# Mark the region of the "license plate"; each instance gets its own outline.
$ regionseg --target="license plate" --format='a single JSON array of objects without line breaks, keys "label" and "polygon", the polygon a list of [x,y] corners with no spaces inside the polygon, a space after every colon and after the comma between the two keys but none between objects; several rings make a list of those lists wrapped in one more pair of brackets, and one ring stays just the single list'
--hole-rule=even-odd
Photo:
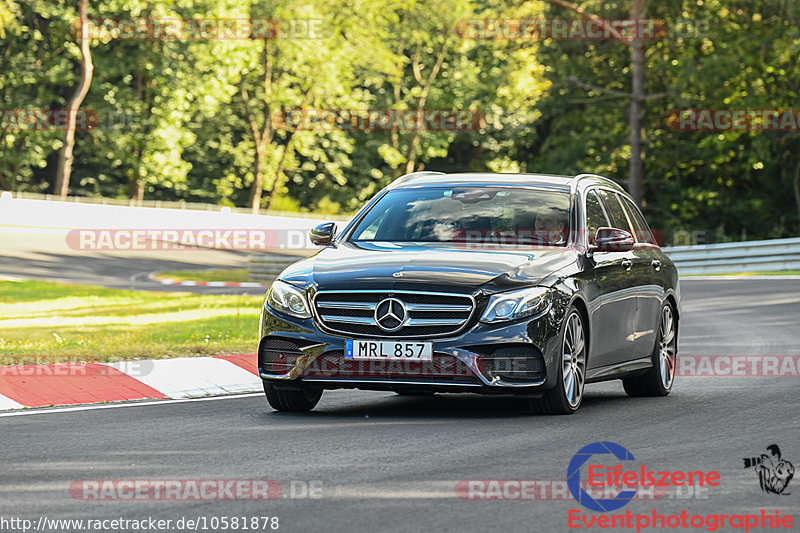
[{"label": "license plate", "polygon": [[345,340],[345,358],[354,359],[384,359],[399,360],[422,361],[431,361],[433,352],[433,342],[398,341],[357,340]]}]

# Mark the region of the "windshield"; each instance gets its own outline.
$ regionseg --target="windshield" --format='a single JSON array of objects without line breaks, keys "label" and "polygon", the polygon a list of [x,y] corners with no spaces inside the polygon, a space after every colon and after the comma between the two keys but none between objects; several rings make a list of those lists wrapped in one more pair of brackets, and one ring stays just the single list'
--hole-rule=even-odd
[{"label": "windshield", "polygon": [[351,236],[350,241],[441,242],[493,243],[514,245],[565,246],[569,229],[569,193],[537,189],[490,187],[456,187],[450,188],[399,189],[390,191],[379,200],[355,228]]}]

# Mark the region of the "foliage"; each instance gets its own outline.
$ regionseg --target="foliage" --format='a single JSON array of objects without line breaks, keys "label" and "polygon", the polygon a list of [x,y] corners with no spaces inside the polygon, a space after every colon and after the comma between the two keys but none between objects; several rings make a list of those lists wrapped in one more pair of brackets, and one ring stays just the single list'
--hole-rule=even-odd
[{"label": "foliage", "polygon": [[[463,31],[465,20],[577,18],[562,2],[493,0],[245,0],[96,0],[90,3],[90,19],[279,19],[285,32],[274,39],[121,39],[112,32],[93,39],[94,80],[84,105],[101,119],[96,128],[77,132],[70,194],[191,201],[337,213],[351,212],[394,177],[411,170],[571,173],[596,172],[626,183],[630,153],[628,118],[631,88],[631,57],[627,46],[615,40],[471,39]],[[800,232],[800,131],[678,131],[666,122],[671,111],[682,109],[795,109],[800,89],[800,4],[767,0],[669,0],[644,4],[646,17],[665,21],[669,32],[664,38],[646,41],[644,145],[645,178],[644,209],[652,225],[668,234],[678,230],[698,231],[706,241],[793,236]],[[78,3],[64,0],[7,0],[0,5],[0,109],[62,109],[78,81],[80,56],[72,29]],[[300,109],[417,110],[468,110],[483,118],[463,130],[419,130],[395,127],[365,130],[291,129],[275,124],[275,114]],[[51,192],[61,137],[59,130],[0,130],[0,189]],[[632,1],[579,0],[579,7],[606,20],[630,17]],[[323,32],[301,38],[290,31],[296,22],[320,21]]]}]

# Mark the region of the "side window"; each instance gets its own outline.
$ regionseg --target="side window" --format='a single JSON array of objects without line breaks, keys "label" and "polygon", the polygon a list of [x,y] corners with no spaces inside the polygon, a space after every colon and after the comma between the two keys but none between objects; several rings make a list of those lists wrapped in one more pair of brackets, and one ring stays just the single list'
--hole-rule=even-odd
[{"label": "side window", "polygon": [[387,215],[388,211],[383,213],[378,217],[371,222],[368,227],[363,230],[360,234],[358,238],[360,240],[374,240],[378,231],[381,226]]},{"label": "side window", "polygon": [[591,190],[586,193],[585,201],[586,209],[586,227],[588,234],[589,245],[594,244],[594,240],[597,229],[601,227],[606,227],[610,226],[602,206],[595,190]]},{"label": "side window", "polygon": [[625,230],[634,233],[630,227],[621,204],[619,202],[617,195],[608,191],[600,189],[598,192],[605,206],[611,222],[611,226],[615,228]]},{"label": "side window", "polygon": [[632,201],[625,197],[621,196],[622,201],[634,226],[635,231],[635,235],[637,242],[644,243],[657,244],[647,224],[639,210],[635,206]]}]

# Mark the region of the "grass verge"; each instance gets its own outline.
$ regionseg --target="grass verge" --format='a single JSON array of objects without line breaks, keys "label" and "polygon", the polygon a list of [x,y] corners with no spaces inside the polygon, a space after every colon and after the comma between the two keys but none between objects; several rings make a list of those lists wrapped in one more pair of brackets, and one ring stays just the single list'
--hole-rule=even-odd
[{"label": "grass verge", "polygon": [[35,281],[0,281],[0,365],[77,361],[113,361],[142,358],[161,358],[255,352],[259,311],[263,301],[263,296],[211,295],[133,291]]}]

